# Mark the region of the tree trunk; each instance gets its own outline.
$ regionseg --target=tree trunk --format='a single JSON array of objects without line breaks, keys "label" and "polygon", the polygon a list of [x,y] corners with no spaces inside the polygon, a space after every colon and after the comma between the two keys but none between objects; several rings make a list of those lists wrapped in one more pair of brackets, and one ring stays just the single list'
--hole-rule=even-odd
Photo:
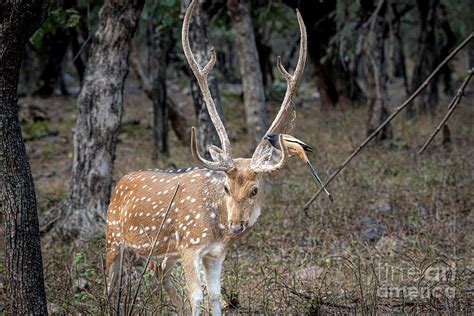
[{"label": "tree trunk", "polygon": [[99,5],[99,2],[95,2],[90,5],[84,7],[80,6],[74,7],[78,10],[81,17],[78,24],[75,28],[70,29],[71,44],[72,54],[74,59],[73,61],[80,80],[81,85],[83,80],[90,47],[89,34],[90,36],[89,23],[88,18],[90,14],[88,14],[96,8],[94,7]]},{"label": "tree trunk", "polygon": [[[365,53],[364,70],[367,82],[368,104],[368,115],[367,134],[369,135],[388,117],[387,104],[387,90],[386,86],[387,76],[387,68],[385,54],[385,45],[384,36],[386,24],[385,20],[386,6],[385,2],[380,2],[376,8],[372,0],[361,1],[362,9],[366,17],[372,17],[365,30],[365,40],[363,49]],[[379,134],[376,139],[383,140],[392,138],[392,131],[390,125],[387,125]]]},{"label": "tree trunk", "polygon": [[85,58],[82,56],[87,55],[87,53],[83,51],[86,50],[87,52],[87,48],[83,49],[83,45],[88,45],[84,42],[80,43],[79,38],[79,33],[77,30],[73,29],[71,31],[71,47],[74,60],[73,61],[75,67],[81,84],[83,80],[86,67]]},{"label": "tree trunk", "polygon": [[[270,84],[271,85],[274,79],[273,66],[270,59],[272,51],[272,47],[268,43],[263,40],[263,35],[259,33],[257,29],[254,30],[255,35],[255,39],[259,62],[260,62],[260,69],[262,74],[263,84],[265,88]],[[299,41],[298,44],[299,46]]]},{"label": "tree trunk", "polygon": [[[182,144],[186,146],[190,146],[190,130],[187,121],[186,117],[182,109],[167,95],[167,100],[168,117],[172,127],[177,137]],[[150,100],[153,100],[153,92],[152,85],[145,74],[142,66],[136,53],[136,49],[133,49],[130,58],[130,62],[137,76],[138,82],[141,88]]]},{"label": "tree trunk", "polygon": [[470,69],[474,68],[474,42],[471,42],[468,46],[467,63],[469,69]]},{"label": "tree trunk", "polygon": [[69,34],[63,29],[59,28],[54,35],[50,35],[43,44],[40,55],[40,60],[46,60],[46,64],[43,64],[41,74],[39,78],[40,84],[39,88],[34,93],[34,95],[38,95],[43,97],[50,96],[54,94],[67,95],[67,90],[64,83],[63,76],[63,60],[66,54],[69,44]]},{"label": "tree trunk", "polygon": [[409,90],[409,85],[406,70],[406,60],[404,50],[404,45],[401,32],[401,19],[404,14],[409,11],[405,7],[402,13],[396,3],[394,3],[390,3],[389,7],[391,14],[391,35],[392,43],[391,56],[388,58],[392,61],[391,64],[391,73],[393,77],[398,78],[402,78],[404,82],[405,91],[408,96]]},{"label": "tree trunk", "polygon": [[[208,149],[210,145],[214,145],[221,146],[220,141],[214,126],[211,120],[195,77],[189,71],[191,78],[191,90],[197,119],[198,131],[198,142],[199,150],[207,159],[211,159]],[[210,51],[211,47],[208,34],[209,21],[209,17],[207,12],[204,8],[205,1],[200,0],[195,9],[191,22],[191,26],[189,31],[191,46],[196,61],[201,68],[210,60]],[[215,69],[208,74],[209,88],[215,104],[218,113],[223,121],[223,112],[221,102],[219,95],[217,81],[215,75]],[[187,8],[190,2],[189,0],[182,0],[182,9]]]},{"label": "tree trunk", "polygon": [[[410,89],[410,93],[414,92],[434,69],[439,59],[438,55],[438,51],[436,43],[435,31],[436,13],[439,2],[439,0],[417,0],[417,7],[420,19],[420,32],[417,51]],[[438,101],[438,79],[436,76],[426,89],[422,91],[418,97],[414,101],[414,106],[408,108],[407,115],[411,118],[417,110],[419,114],[429,112],[433,114]]]},{"label": "tree trunk", "polygon": [[253,151],[264,135],[266,127],[265,95],[264,93],[263,82],[255,39],[254,31],[250,14],[250,2],[247,0],[228,0],[227,3],[231,20],[233,30],[234,29],[239,58],[240,68],[244,98],[244,103],[248,135],[248,141],[249,151]]},{"label": "tree trunk", "polygon": [[301,13],[307,29],[308,45],[308,55],[314,66],[314,77],[320,93],[321,104],[324,109],[333,108],[338,103],[339,99],[338,90],[335,84],[335,67],[330,58],[323,59],[327,54],[327,49],[331,39],[337,32],[336,22],[333,16],[336,8],[337,1],[311,1],[289,0],[284,0],[284,3],[293,8],[298,8]]},{"label": "tree trunk", "polygon": [[71,181],[67,201],[63,207],[64,213],[59,221],[55,226],[55,230],[65,237],[74,238],[85,240],[102,231],[104,223],[104,217],[110,194],[116,145],[122,116],[123,104],[123,90],[125,78],[128,72],[128,58],[131,42],[144,1],[129,1],[108,0],[101,9],[100,16],[100,24],[92,43],[81,92],[77,100],[78,112],[74,142],[74,154]]},{"label": "tree trunk", "polygon": [[[449,53],[456,43],[456,37],[449,23],[447,13],[444,4],[440,4],[440,14],[441,20],[440,27],[443,31],[445,33],[446,39],[441,47],[439,57],[436,63],[438,63],[442,60],[447,57]],[[451,70],[449,66],[445,65],[442,70],[442,74],[444,85],[444,92],[449,95],[456,94],[452,85]]]},{"label": "tree trunk", "polygon": [[[43,41],[39,56],[42,68],[40,77],[39,78],[40,86],[33,94],[44,97],[54,95],[52,94],[64,95],[68,95],[64,80],[64,64],[63,60],[66,55],[70,41],[71,31],[62,25],[57,28],[55,32],[46,36]],[[61,6],[65,9],[69,9],[75,5],[76,0],[61,0],[56,3],[57,6]]]},{"label": "tree trunk", "polygon": [[169,156],[168,135],[169,126],[168,122],[169,116],[169,112],[167,98],[167,86],[166,82],[167,74],[167,57],[169,50],[172,45],[169,40],[172,38],[171,30],[159,32],[153,32],[151,45],[153,53],[151,57],[152,79],[152,91],[153,113],[153,136],[154,142],[152,159],[157,160],[160,153],[166,156]]},{"label": "tree trunk", "polygon": [[181,108],[168,96],[167,101],[167,106],[169,110],[169,120],[174,131],[179,141],[185,146],[190,146],[190,127],[188,126],[185,114]]},{"label": "tree trunk", "polygon": [[7,314],[16,315],[26,315],[47,314],[47,307],[44,284],[40,239],[39,234],[36,198],[34,184],[22,136],[18,115],[19,109],[17,97],[17,90],[21,61],[24,54],[25,44],[37,25],[41,11],[42,1],[31,1],[7,0],[0,3],[0,207],[3,211],[5,246],[5,276],[7,304]]},{"label": "tree trunk", "polygon": [[236,61],[236,51],[234,39],[229,38],[229,36],[225,36],[221,40],[220,45],[223,45],[216,51],[217,55],[217,61],[215,66],[220,72],[226,80],[226,82],[231,83],[240,83],[240,78],[237,77],[236,64],[235,59]]}]

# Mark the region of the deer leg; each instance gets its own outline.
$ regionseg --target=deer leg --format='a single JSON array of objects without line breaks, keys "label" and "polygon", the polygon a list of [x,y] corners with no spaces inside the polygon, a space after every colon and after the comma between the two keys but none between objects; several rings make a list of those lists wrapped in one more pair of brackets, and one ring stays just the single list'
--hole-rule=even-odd
[{"label": "deer leg", "polygon": [[107,249],[106,262],[106,274],[108,277],[107,293],[106,294],[109,298],[110,296],[117,279],[119,272],[120,274],[119,267],[119,261],[118,259],[119,251],[114,247]]},{"label": "deer leg", "polygon": [[210,308],[212,315],[216,316],[220,316],[221,314],[220,298],[221,290],[220,275],[221,277],[222,264],[225,258],[221,257],[213,258],[215,257],[203,257],[203,262],[205,274],[207,289],[209,295],[210,303]]},{"label": "deer leg", "polygon": [[175,259],[167,259],[163,267],[163,264],[156,265],[156,277],[160,276],[165,290],[170,299],[177,309],[180,314],[184,314],[184,308],[182,302],[174,285],[171,279],[171,272],[177,260]]},{"label": "deer leg", "polygon": [[185,275],[188,294],[192,310],[192,315],[198,316],[200,313],[200,306],[203,300],[203,294],[201,286],[200,273],[201,259],[199,255],[194,251],[188,250],[183,253],[183,266]]}]

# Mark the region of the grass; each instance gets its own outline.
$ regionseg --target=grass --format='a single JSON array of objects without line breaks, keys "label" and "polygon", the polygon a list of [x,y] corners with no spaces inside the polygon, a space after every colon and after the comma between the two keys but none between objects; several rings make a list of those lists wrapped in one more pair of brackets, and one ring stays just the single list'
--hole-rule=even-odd
[{"label": "grass", "polygon": [[[440,107],[436,117],[420,117],[410,121],[401,116],[394,121],[395,140],[389,144],[371,145],[362,152],[330,186],[335,202],[331,205],[323,194],[311,206],[306,217],[301,208],[318,188],[304,164],[292,159],[286,170],[269,178],[264,209],[252,232],[240,240],[228,253],[223,272],[223,303],[236,312],[245,314],[396,313],[471,313],[473,306],[473,254],[474,159],[474,108],[466,106],[467,97],[450,121],[452,143],[444,148],[437,137],[424,156],[417,156],[417,151],[441,117],[445,107]],[[107,314],[113,311],[115,302],[107,305],[103,298],[103,273],[104,239],[100,237],[85,245],[58,244],[43,249],[47,294],[52,314]],[[324,180],[365,137],[366,108],[348,106],[341,110],[321,112],[316,102],[306,101],[298,108],[294,134],[315,147],[317,152],[310,158]],[[61,200],[67,191],[72,145],[71,127],[74,123],[74,102],[69,98],[54,98],[54,102],[33,100],[53,114],[48,125],[60,131],[59,137],[36,140],[26,143],[35,178],[40,212]],[[118,179],[128,171],[153,167],[165,168],[193,165],[189,148],[180,145],[175,136],[171,135],[171,158],[155,162],[151,160],[151,139],[149,101],[141,95],[126,96],[124,121],[139,121],[137,125],[128,125],[119,138],[114,178]],[[156,313],[171,314],[174,310],[157,280],[147,273],[134,312],[152,314]],[[248,150],[242,128],[244,117],[237,98],[223,94],[228,128],[236,156],[245,155]],[[144,260],[127,253],[125,257],[125,286],[122,309],[126,309],[143,268]],[[182,269],[176,269],[174,278],[184,298]],[[279,105],[271,104],[270,112],[274,113]],[[50,170],[56,171],[50,176],[44,176]]]}]

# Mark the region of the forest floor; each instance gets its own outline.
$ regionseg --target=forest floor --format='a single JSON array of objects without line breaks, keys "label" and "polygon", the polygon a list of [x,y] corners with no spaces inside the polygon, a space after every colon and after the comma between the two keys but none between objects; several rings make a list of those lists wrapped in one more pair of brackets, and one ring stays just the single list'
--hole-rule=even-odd
[{"label": "forest floor", "polygon": [[[403,113],[393,121],[394,140],[364,149],[329,187],[335,200],[332,205],[323,193],[304,214],[302,206],[319,188],[302,162],[292,160],[284,171],[270,178],[265,206],[254,228],[229,251],[223,274],[223,302],[232,313],[255,314],[293,314],[399,312],[472,312],[474,299],[474,238],[474,110],[471,93],[462,103],[449,122],[452,143],[443,147],[438,136],[424,155],[417,156],[418,150],[445,113],[448,97],[443,97],[434,116],[427,115],[408,120]],[[47,120],[32,122],[24,112],[23,131],[35,181],[40,214],[64,198],[67,191],[71,168],[73,132],[75,121],[75,96],[40,99],[22,98],[22,104],[33,104],[46,112]],[[42,247],[47,295],[52,314],[102,314],[110,312],[113,304],[106,305],[103,300],[103,276],[104,238],[100,237],[90,243],[80,246],[58,242]],[[350,106],[323,112],[319,103],[313,96],[311,87],[302,87],[297,103],[294,133],[316,149],[311,159],[324,180],[366,137],[366,106]],[[170,157],[152,161],[151,104],[147,98],[132,87],[125,97],[124,124],[119,138],[114,176],[115,181],[130,171],[148,168],[173,168],[193,165],[189,147],[180,144],[172,132],[170,142]],[[248,154],[241,103],[237,94],[223,91],[222,95],[230,137],[236,156]],[[134,310],[143,314],[170,313],[174,309],[165,297],[158,281],[147,273]],[[128,305],[145,261],[128,253],[125,257],[126,280],[123,299]],[[190,122],[194,122],[189,95],[181,100]],[[177,268],[174,278],[183,297],[182,270]],[[278,107],[277,102],[269,102],[269,110],[273,114]]]}]

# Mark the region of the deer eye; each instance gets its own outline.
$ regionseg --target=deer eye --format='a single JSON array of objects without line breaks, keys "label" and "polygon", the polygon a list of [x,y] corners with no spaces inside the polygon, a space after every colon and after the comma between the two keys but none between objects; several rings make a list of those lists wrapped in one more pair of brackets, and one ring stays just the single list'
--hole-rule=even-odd
[{"label": "deer eye", "polygon": [[224,187],[224,190],[227,195],[228,193],[229,195],[229,190],[226,184]]},{"label": "deer eye", "polygon": [[257,187],[253,187],[253,188],[250,193],[250,194],[252,197],[256,195],[257,195],[258,191],[258,188]]}]

